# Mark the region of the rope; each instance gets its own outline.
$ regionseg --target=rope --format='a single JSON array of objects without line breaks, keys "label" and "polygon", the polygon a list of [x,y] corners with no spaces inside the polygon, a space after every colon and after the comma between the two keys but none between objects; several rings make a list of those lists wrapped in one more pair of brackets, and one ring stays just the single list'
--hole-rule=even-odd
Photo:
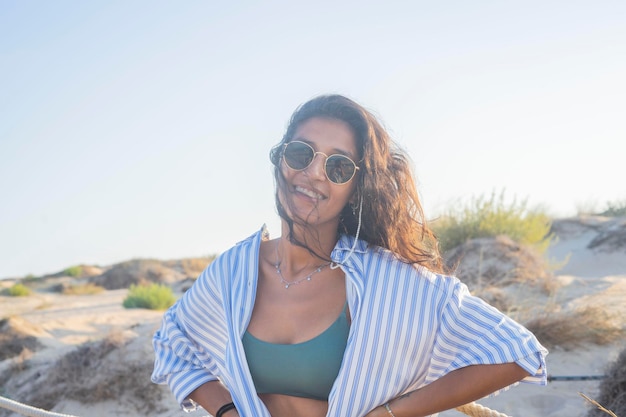
[{"label": "rope", "polygon": [[477,403],[473,402],[456,408],[456,410],[467,415],[474,417],[510,417],[506,415],[498,412],[499,411],[492,410]]},{"label": "rope", "polygon": [[553,376],[549,375],[547,376],[547,380],[548,382],[557,381],[579,381],[600,380],[606,378],[606,376],[604,375],[597,375],[575,376]]},{"label": "rope", "polygon": [[[10,410],[29,417],[77,417],[72,415],[57,413],[44,410],[23,404],[7,398],[0,396],[0,407],[9,409]],[[456,410],[469,416],[474,417],[510,417],[506,415],[490,409],[474,402],[455,408]]]},{"label": "rope", "polygon": [[62,414],[48,411],[37,408],[20,403],[1,396],[0,397],[0,407],[2,407],[26,416],[33,417],[77,417],[75,416],[66,414]]}]

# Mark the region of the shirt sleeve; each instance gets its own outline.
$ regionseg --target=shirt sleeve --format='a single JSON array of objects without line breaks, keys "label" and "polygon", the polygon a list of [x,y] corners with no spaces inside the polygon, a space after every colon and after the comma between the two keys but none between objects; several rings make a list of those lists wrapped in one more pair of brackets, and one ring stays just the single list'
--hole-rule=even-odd
[{"label": "shirt sleeve", "polygon": [[227,334],[219,286],[215,277],[220,274],[220,263],[216,260],[207,267],[192,286],[164,315],[160,329],[153,336],[153,346],[155,353],[155,363],[152,375],[152,381],[159,384],[167,384],[182,408],[187,411],[194,410],[197,405],[188,398],[194,390],[205,383],[219,379],[218,361],[225,350]]},{"label": "shirt sleeve", "polygon": [[194,409],[196,404],[187,397],[198,387],[208,382],[218,380],[229,389],[236,404],[246,410],[246,415],[264,416],[263,405],[254,392],[252,380],[246,380],[245,354],[238,338],[245,315],[251,311],[254,301],[255,287],[252,279],[258,271],[257,253],[262,231],[260,231],[226,251],[211,262],[194,283],[184,294],[164,315],[161,327],[152,338],[156,358],[151,381],[161,384],[168,384],[170,389],[184,410]]},{"label": "shirt sleeve", "polygon": [[516,363],[530,374],[522,381],[544,385],[548,382],[545,359],[548,352],[538,341],[530,331],[479,298],[472,296],[464,284],[457,282],[450,297],[443,310],[434,349],[428,380],[432,381],[454,370],[472,365],[489,364]]},{"label": "shirt sleeve", "polygon": [[153,346],[155,353],[155,363],[151,379],[155,383],[168,385],[183,409],[190,412],[196,408],[196,404],[187,397],[197,388],[204,383],[218,379],[207,368],[197,355],[197,349],[194,343],[182,328],[177,318],[177,313],[180,306],[180,301],[167,311],[164,315],[161,327],[155,334],[153,338]]}]

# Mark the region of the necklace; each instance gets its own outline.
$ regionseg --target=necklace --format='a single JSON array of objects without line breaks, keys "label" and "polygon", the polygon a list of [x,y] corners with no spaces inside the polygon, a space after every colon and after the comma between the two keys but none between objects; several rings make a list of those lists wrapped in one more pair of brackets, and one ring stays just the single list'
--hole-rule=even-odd
[{"label": "necklace", "polygon": [[276,261],[275,265],[276,271],[280,279],[282,285],[287,289],[293,285],[297,285],[305,281],[310,281],[312,276],[317,273],[321,272],[324,268],[331,263],[325,263],[319,266],[313,271],[309,274],[302,278],[294,281],[289,281],[285,279],[280,268],[281,262],[279,258],[278,247],[278,242],[276,248]]}]

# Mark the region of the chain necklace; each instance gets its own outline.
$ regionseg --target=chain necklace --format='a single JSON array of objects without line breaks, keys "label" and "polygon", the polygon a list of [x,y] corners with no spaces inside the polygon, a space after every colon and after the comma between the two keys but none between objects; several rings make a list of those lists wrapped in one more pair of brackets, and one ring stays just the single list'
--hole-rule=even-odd
[{"label": "chain necklace", "polygon": [[276,250],[276,261],[275,265],[276,271],[280,279],[282,285],[287,289],[293,285],[297,285],[305,281],[310,281],[312,276],[317,273],[321,272],[324,268],[331,263],[326,263],[319,266],[313,271],[309,274],[302,278],[294,281],[287,281],[284,277],[280,268],[281,261],[279,257],[278,248],[278,243],[277,241]]}]

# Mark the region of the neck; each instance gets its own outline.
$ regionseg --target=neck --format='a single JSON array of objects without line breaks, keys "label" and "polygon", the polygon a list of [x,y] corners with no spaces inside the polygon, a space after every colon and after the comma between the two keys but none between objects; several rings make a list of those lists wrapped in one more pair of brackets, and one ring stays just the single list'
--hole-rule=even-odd
[{"label": "neck", "polygon": [[289,275],[296,274],[305,269],[318,266],[330,260],[330,255],[336,244],[337,240],[337,228],[325,232],[323,228],[304,228],[294,224],[294,235],[296,240],[309,248],[303,247],[292,243],[289,239],[289,226],[283,220],[281,237],[277,243],[278,255],[283,271],[288,271]]}]

